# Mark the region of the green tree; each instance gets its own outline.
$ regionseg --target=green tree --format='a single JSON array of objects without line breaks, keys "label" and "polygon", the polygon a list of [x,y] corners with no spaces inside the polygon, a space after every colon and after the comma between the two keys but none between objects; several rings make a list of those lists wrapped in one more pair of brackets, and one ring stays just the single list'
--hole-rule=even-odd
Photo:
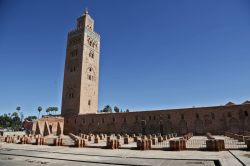
[{"label": "green tree", "polygon": [[0,118],[0,127],[3,128],[8,129],[8,128],[13,130],[16,131],[20,130],[22,127],[22,115],[24,114],[20,114],[20,116],[18,112],[13,112],[12,114],[10,113],[1,115]]},{"label": "green tree", "polygon": [[5,114],[0,116],[0,127],[4,128],[11,127],[12,121],[10,114],[9,112],[9,114]]},{"label": "green tree", "polygon": [[52,115],[54,112],[54,114],[58,111],[58,107],[48,107],[46,110],[46,112],[50,115]]},{"label": "green tree", "polygon": [[24,119],[24,116],[22,112],[20,112],[20,117],[22,123]]},{"label": "green tree", "polygon": [[20,106],[17,106],[16,111],[17,109],[18,113],[20,112],[21,108]]},{"label": "green tree", "polygon": [[35,116],[29,116],[25,118],[25,120],[32,121],[37,119],[37,117]]},{"label": "green tree", "polygon": [[114,112],[119,113],[120,111],[120,109],[116,106],[114,106]]},{"label": "green tree", "polygon": [[58,109],[58,107],[54,107],[55,115],[57,113]]},{"label": "green tree", "polygon": [[19,114],[20,114],[21,108],[22,107],[18,106],[17,105],[16,110],[18,113]]},{"label": "green tree", "polygon": [[49,115],[51,111],[50,108],[50,107],[46,109],[47,116],[48,115]]},{"label": "green tree", "polygon": [[12,113],[11,117],[12,121],[11,124],[11,128],[15,131],[20,130],[21,126],[22,128],[22,123],[21,118],[20,118],[18,113],[17,112],[13,112],[15,113]]},{"label": "green tree", "polygon": [[106,105],[103,110],[102,112],[107,112],[112,113],[112,108],[110,107],[112,106]]},{"label": "green tree", "polygon": [[24,118],[24,116],[22,112],[21,111],[21,107],[19,106],[18,105],[16,109],[20,117],[21,121],[22,122]]},{"label": "green tree", "polygon": [[129,109],[126,109],[126,112],[130,112]]},{"label": "green tree", "polygon": [[42,111],[42,107],[40,105],[38,108],[38,113],[39,111],[38,119],[40,116],[40,112]]}]

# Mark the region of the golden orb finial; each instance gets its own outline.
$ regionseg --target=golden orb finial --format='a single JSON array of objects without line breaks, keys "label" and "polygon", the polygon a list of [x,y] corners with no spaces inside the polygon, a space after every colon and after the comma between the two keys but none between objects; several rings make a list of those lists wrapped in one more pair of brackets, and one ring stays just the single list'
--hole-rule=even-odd
[{"label": "golden orb finial", "polygon": [[84,14],[88,14],[88,8],[86,6]]}]

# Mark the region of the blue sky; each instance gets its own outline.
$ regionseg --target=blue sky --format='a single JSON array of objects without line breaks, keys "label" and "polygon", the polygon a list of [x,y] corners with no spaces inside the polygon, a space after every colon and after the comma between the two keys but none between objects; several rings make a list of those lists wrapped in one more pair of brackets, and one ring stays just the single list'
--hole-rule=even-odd
[{"label": "blue sky", "polygon": [[124,110],[128,108],[132,111],[200,106],[222,105],[229,101],[240,103],[250,99],[250,4],[248,0],[211,0],[207,1],[195,0],[122,0],[98,0],[85,1],[81,0],[44,0],[40,1],[26,0],[21,1],[15,0],[0,0],[0,113],[15,111],[16,106],[21,106],[25,115],[37,115],[37,107],[41,106],[45,109],[50,106],[56,106],[61,107],[61,101],[67,32],[74,29],[76,18],[82,14],[86,5],[89,9],[89,13],[95,19],[95,29],[101,36],[101,52],[99,90],[99,109],[108,104],[112,106],[116,105]]}]

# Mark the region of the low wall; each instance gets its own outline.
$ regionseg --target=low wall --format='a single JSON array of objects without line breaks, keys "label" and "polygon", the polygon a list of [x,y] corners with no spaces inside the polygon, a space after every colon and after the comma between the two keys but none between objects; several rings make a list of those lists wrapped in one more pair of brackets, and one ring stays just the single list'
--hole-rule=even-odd
[{"label": "low wall", "polygon": [[26,132],[24,131],[18,131],[14,132],[2,131],[4,132],[0,132],[1,136],[8,136],[6,135],[12,136],[14,135],[19,136],[17,135],[22,136],[26,134]]}]

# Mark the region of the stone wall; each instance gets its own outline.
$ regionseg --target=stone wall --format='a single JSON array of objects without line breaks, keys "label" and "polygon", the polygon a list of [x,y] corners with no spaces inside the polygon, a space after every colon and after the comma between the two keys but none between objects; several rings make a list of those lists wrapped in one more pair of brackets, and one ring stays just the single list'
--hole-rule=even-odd
[{"label": "stone wall", "polygon": [[63,93],[62,98],[62,116],[71,116],[81,114],[92,113],[96,113],[98,109],[98,92],[99,70],[100,42],[100,35],[93,31],[94,25],[94,21],[87,12],[77,19],[77,26],[75,30],[71,31],[68,35],[64,73]]},{"label": "stone wall", "polygon": [[207,107],[165,110],[147,111],[138,112],[120,113],[109,113],[87,114],[79,115],[77,116],[65,117],[64,131],[66,134],[70,132],[75,133],[130,133],[128,134],[137,133],[142,133],[148,134],[159,133],[166,134],[176,132],[180,134],[184,134],[192,131],[196,135],[201,135],[207,132],[214,134],[223,134],[226,130],[235,133],[242,133],[250,130],[250,104],[242,104],[240,105],[231,105]]},{"label": "stone wall", "polygon": [[0,136],[15,136],[13,135],[18,136],[22,136],[26,134],[26,132],[24,131],[19,131],[11,132],[5,131],[1,131],[0,134]]},{"label": "stone wall", "polygon": [[63,134],[64,122],[64,118],[62,117],[55,117],[49,116],[45,116],[40,119],[36,121],[33,122],[32,130],[32,134],[40,135],[44,136],[51,135],[58,135]]}]

